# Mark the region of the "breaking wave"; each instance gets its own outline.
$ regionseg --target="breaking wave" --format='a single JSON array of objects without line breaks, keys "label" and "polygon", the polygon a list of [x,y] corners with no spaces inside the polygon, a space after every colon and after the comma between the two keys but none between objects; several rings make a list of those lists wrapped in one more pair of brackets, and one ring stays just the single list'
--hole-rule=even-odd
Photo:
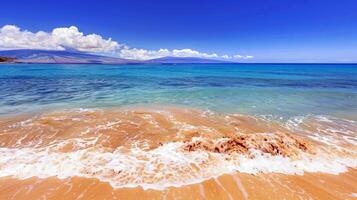
[{"label": "breaking wave", "polygon": [[297,117],[286,120],[276,120],[270,118],[235,114],[221,114],[184,108],[131,108],[129,109],[94,110],[82,109],[48,113],[30,117],[23,116],[4,119],[0,120],[0,177],[10,176],[22,179],[33,177],[45,178],[54,176],[60,178],[77,177],[95,178],[109,183],[115,188],[136,187],[140,186],[146,189],[162,189],[196,183],[225,174],[238,172],[251,174],[266,173],[301,174],[305,172],[317,172],[335,174],[347,171],[349,167],[357,167],[357,131],[357,123],[354,121],[324,116],[311,116]]}]

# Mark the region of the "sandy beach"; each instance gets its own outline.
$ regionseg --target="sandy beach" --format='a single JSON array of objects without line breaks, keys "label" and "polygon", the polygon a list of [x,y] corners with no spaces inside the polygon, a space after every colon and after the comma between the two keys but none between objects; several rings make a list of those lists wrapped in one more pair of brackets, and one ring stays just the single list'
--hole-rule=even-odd
[{"label": "sandy beach", "polygon": [[232,175],[225,175],[196,184],[179,187],[170,187],[163,190],[144,190],[141,188],[114,189],[108,183],[104,183],[94,179],[80,178],[76,177],[69,179],[60,180],[56,178],[48,178],[44,179],[32,178],[21,180],[10,178],[0,178],[0,199],[79,199],[165,199],[263,199],[285,199],[289,200],[302,199],[341,200],[356,199],[357,184],[357,173],[356,169],[349,169],[348,172],[337,175],[333,175],[317,173],[307,173],[302,176],[294,175],[272,174],[264,174],[254,175],[239,173]]},{"label": "sandy beach", "polygon": [[334,145],[326,145],[321,139],[324,135],[310,137],[307,133],[314,133],[323,126],[326,120],[308,119],[300,124],[282,124],[276,121],[239,114],[223,114],[182,107],[128,107],[106,110],[74,110],[44,113],[33,116],[21,116],[2,118],[0,125],[1,159],[0,199],[137,199],[139,195],[141,199],[352,199],[356,198],[357,184],[357,172],[355,168],[356,148],[337,133],[328,135],[334,139]]}]

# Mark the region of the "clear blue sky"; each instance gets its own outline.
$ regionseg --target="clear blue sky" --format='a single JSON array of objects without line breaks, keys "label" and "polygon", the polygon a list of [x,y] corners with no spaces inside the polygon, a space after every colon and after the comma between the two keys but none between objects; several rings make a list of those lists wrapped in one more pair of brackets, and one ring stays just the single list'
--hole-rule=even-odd
[{"label": "clear blue sky", "polygon": [[333,62],[338,61],[357,62],[357,0],[351,0],[229,0],[202,1],[196,0],[150,0],[144,1],[97,0],[59,0],[55,1],[25,0],[1,0],[0,26],[7,24],[14,24],[20,27],[34,32],[39,30],[50,31],[56,27],[75,25],[84,33],[97,33],[106,38],[110,37],[119,42],[136,48],[153,49],[165,48],[174,49],[189,48],[209,53],[253,55],[255,57],[253,61],[294,61],[299,62],[312,61]]}]

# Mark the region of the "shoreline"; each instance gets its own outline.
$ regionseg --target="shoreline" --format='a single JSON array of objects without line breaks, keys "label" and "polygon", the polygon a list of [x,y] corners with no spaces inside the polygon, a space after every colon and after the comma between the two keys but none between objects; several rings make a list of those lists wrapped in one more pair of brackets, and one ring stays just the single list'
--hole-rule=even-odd
[{"label": "shoreline", "polygon": [[[315,199],[353,199],[352,195],[357,192],[357,156],[355,152],[357,146],[353,144],[355,132],[353,123],[315,116],[288,121],[284,124],[277,121],[246,115],[217,113],[184,107],[154,106],[144,106],[129,106],[113,109],[81,109],[54,111],[33,115],[17,116],[0,119],[0,155],[4,158],[0,162],[0,198],[35,199],[43,196],[47,199],[61,199],[65,193],[67,200],[80,196],[84,199],[122,198],[135,199],[139,194],[148,199],[282,199],[295,199],[311,197]],[[330,130],[341,131],[341,124],[344,132],[335,132]],[[334,185],[334,191],[327,190]]]},{"label": "shoreline", "polygon": [[172,187],[161,190],[144,190],[140,187],[136,188],[129,188],[113,189],[108,183],[104,183],[94,179],[89,179],[76,177],[61,180],[56,178],[49,178],[45,179],[33,178],[21,180],[10,178],[0,178],[0,199],[9,199],[13,198],[20,199],[35,199],[43,197],[47,199],[75,199],[79,197],[83,199],[137,199],[138,195],[142,199],[259,199],[265,200],[272,199],[285,199],[289,200],[310,198],[327,200],[331,199],[338,200],[354,200],[357,189],[357,169],[349,169],[348,172],[337,175],[332,175],[317,173],[307,173],[301,176],[297,175],[267,174],[260,174],[255,176],[250,174],[238,173],[231,175],[225,175],[207,180],[201,183],[188,185],[180,187]]}]

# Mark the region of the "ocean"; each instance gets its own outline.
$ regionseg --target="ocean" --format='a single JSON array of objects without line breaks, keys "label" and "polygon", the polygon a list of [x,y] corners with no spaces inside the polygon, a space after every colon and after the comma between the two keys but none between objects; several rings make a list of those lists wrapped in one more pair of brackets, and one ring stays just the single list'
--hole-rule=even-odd
[{"label": "ocean", "polygon": [[316,199],[354,199],[357,189],[357,64],[133,64],[129,65],[65,64],[0,64],[0,199],[25,199],[32,198],[59,199],[63,198],[70,199],[80,196],[85,199],[100,198],[136,198],[138,194],[147,199],[283,199]]},{"label": "ocean", "polygon": [[290,117],[304,115],[327,115],[338,116],[343,115],[355,117],[357,113],[357,65],[349,64],[210,64],[144,65],[74,65],[40,64],[1,64],[0,69],[0,115],[34,112],[50,109],[79,108],[101,108],[116,107],[139,104],[178,105],[210,110],[219,112]]}]

